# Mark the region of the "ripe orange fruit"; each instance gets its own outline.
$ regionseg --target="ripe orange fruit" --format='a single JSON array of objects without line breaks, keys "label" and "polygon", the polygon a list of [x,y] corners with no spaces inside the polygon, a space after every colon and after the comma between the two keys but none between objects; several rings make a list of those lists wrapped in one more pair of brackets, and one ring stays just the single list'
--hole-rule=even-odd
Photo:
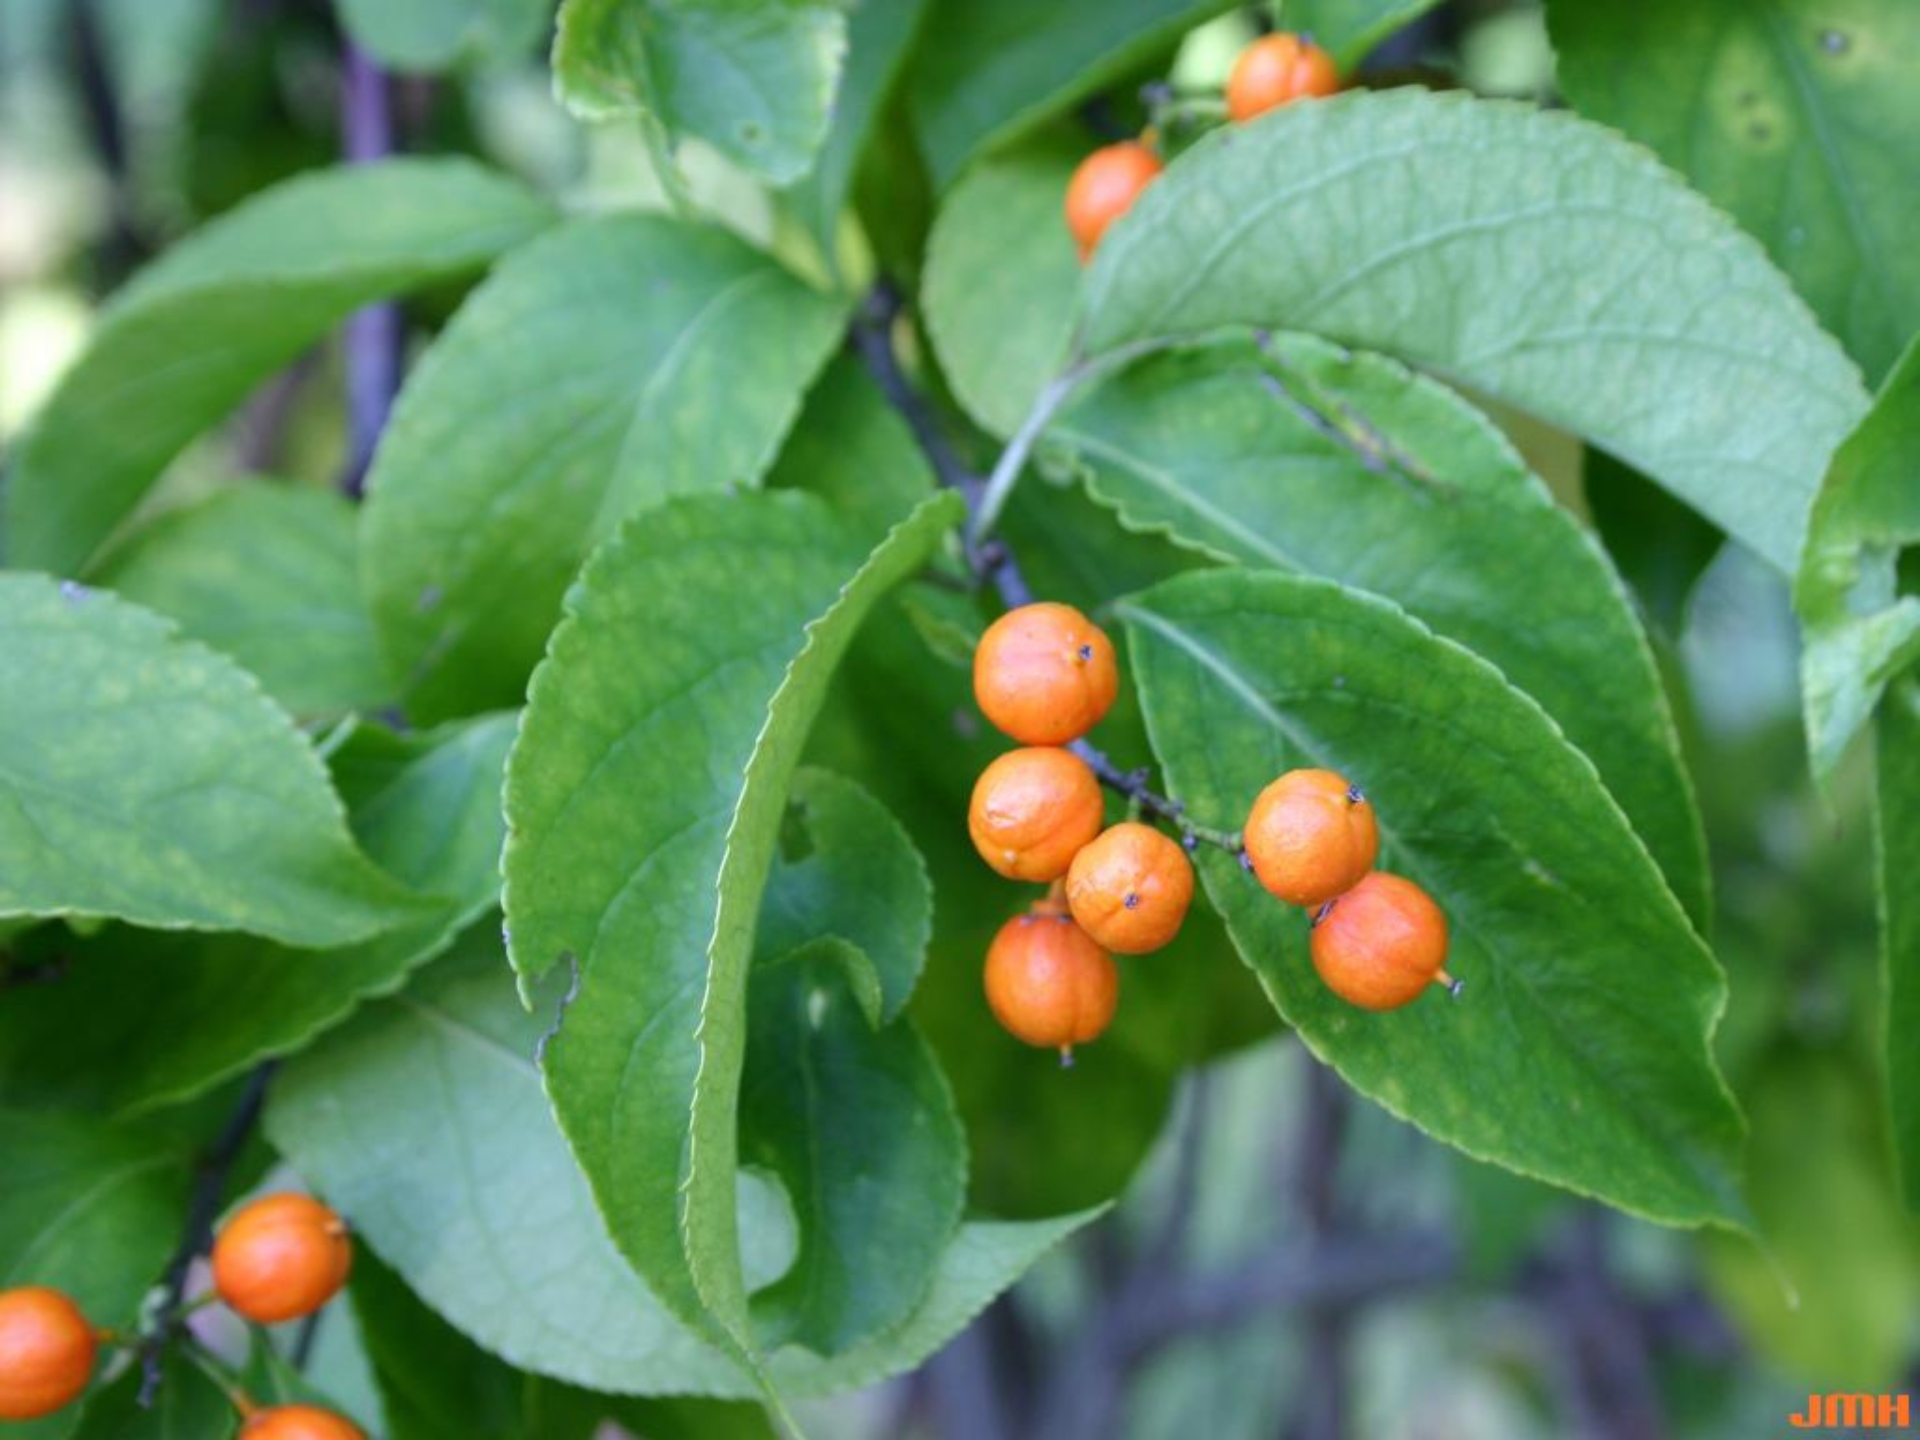
[{"label": "ripe orange fruit", "polygon": [[1096,1040],[1109,1025],[1117,1005],[1119,977],[1112,958],[1072,918],[1047,904],[1008,921],[998,932],[988,951],[984,979],[988,1003],[1000,1025],[1026,1044],[1061,1050],[1063,1062],[1070,1063],[1072,1046]]},{"label": "ripe orange fruit", "polygon": [[79,1397],[91,1379],[97,1348],[97,1332],[74,1302],[62,1292],[50,1288],[29,1286],[0,1292],[0,1420],[28,1420],[51,1414]]},{"label": "ripe orange fruit", "polygon": [[1288,102],[1305,97],[1323,97],[1335,94],[1339,87],[1338,74],[1330,54],[1303,36],[1283,32],[1267,35],[1244,48],[1230,74],[1226,90],[1227,110],[1232,121],[1242,122]]},{"label": "ripe orange fruit", "polygon": [[974,656],[974,692],[983,714],[999,729],[1024,745],[1063,745],[1081,737],[1106,714],[1118,692],[1118,670],[1113,646],[1103,631],[1073,606],[1043,601],[1019,607],[999,617],[982,636]]},{"label": "ripe orange fruit", "polygon": [[1281,776],[1263,790],[1252,805],[1241,837],[1256,877],[1267,890],[1286,902],[1309,907],[1321,905],[1358,883],[1373,866],[1379,847],[1374,811],[1358,788],[1336,773],[1319,769],[1296,769]]},{"label": "ripe orange fruit", "polygon": [[1378,1012],[1410,1004],[1430,984],[1441,984],[1457,992],[1459,986],[1443,969],[1448,947],[1448,926],[1443,911],[1419,885],[1401,877],[1376,870],[1329,904],[1315,922],[1310,945],[1314,967],[1331,990],[1358,1007]]},{"label": "ripe orange fruit", "polygon": [[1078,852],[1067,871],[1066,897],[1074,919],[1096,943],[1110,951],[1125,954],[1142,954],[1161,948],[1177,935],[1191,901],[1194,881],[1191,863],[1181,845],[1150,825],[1129,821],[1110,827]]},{"label": "ripe orange fruit", "polygon": [[215,1289],[228,1306],[245,1317],[265,1324],[307,1316],[323,1306],[344,1286],[352,1263],[352,1244],[344,1220],[326,1205],[304,1194],[284,1193],[262,1197],[243,1206],[218,1234],[212,1254]]},{"label": "ripe orange fruit", "polygon": [[1066,192],[1064,208],[1068,227],[1077,243],[1083,264],[1090,257],[1108,227],[1130,208],[1141,192],[1162,172],[1163,166],[1151,149],[1135,140],[1104,146],[1085,157],[1074,172]]},{"label": "ripe orange fruit", "polygon": [[1098,834],[1104,817],[1100,786],[1089,766],[1065,749],[1037,747],[1010,751],[989,764],[976,782],[969,809],[969,832],[979,854],[994,870],[1010,879],[1048,883],[1064,875],[1076,854]]},{"label": "ripe orange fruit", "polygon": [[310,1406],[295,1405],[274,1407],[255,1411],[247,1418],[240,1431],[241,1440],[365,1440],[363,1432],[345,1418],[333,1412]]}]

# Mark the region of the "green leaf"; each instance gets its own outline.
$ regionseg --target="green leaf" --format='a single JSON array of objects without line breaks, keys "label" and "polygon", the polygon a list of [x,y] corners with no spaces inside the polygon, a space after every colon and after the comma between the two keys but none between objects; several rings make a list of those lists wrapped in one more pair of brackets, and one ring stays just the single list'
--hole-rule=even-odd
[{"label": "green leaf", "polygon": [[1281,108],[1246,125],[1217,131],[1178,158],[1104,239],[1085,278],[1078,355],[1108,361],[1123,348],[1236,324],[1302,329],[1427,365],[1592,440],[1645,472],[1784,571],[1797,563],[1808,507],[1829,453],[1867,407],[1857,373],[1754,243],[1637,148],[1580,119],[1512,104],[1401,89]]},{"label": "green leaf", "polygon": [[272,697],[298,716],[328,717],[390,703],[393,695],[360,590],[354,505],[338,493],[305,486],[251,484],[216,492],[196,505],[169,514],[137,532],[102,570],[101,583],[179,623],[182,633],[228,655],[254,674]]},{"label": "green leaf", "polygon": [[1076,137],[1048,137],[989,158],[970,168],[943,202],[930,238],[923,301],[927,330],[948,382],[969,414],[987,430],[1005,438],[1016,430],[1033,400],[1059,368],[1071,339],[1080,265],[1063,217],[1063,200],[1073,169],[1088,147]]},{"label": "green leaf", "polygon": [[232,1403],[213,1380],[183,1355],[175,1352],[163,1357],[161,1386],[150,1409],[138,1403],[143,1380],[141,1366],[131,1365],[114,1381],[88,1398],[70,1440],[226,1440],[235,1433],[239,1417]]},{"label": "green leaf", "polygon": [[[812,497],[790,493],[678,501],[629,526],[588,565],[531,688],[525,722],[508,769],[506,892],[512,956],[523,977],[538,977],[567,954],[583,969],[582,986],[547,1054],[553,1102],[623,1250],[674,1314],[748,1343],[734,1214],[736,1123],[749,949],[795,763],[834,667],[872,603],[921,565],[961,515],[961,500],[950,492],[925,502],[863,561],[865,546]],[[633,643],[641,615],[647,644]]]},{"label": "green leaf", "polygon": [[1150,60],[1170,51],[1186,31],[1229,7],[1229,0],[1055,0],[1038,8],[1025,0],[971,0],[936,6],[915,56],[909,90],[915,127],[938,189],[945,189],[974,155],[1010,140],[1038,122],[1119,81]]},{"label": "green leaf", "polygon": [[605,1420],[616,1417],[634,1433],[661,1440],[683,1435],[775,1440],[759,1407],[712,1400],[639,1401],[599,1394],[526,1374],[481,1349],[426,1306],[376,1255],[357,1255],[349,1294],[375,1371],[387,1419],[380,1432],[389,1440],[592,1440]]},{"label": "green leaf", "polygon": [[188,1159],[176,1141],[164,1135],[121,1128],[78,1114],[0,1109],[0,1153],[6,1156],[7,1183],[0,1190],[0,1288],[42,1284],[66,1291],[97,1326],[132,1327],[147,1287],[156,1282],[178,1242],[189,1179]]},{"label": "green leaf", "polygon": [[467,62],[515,58],[532,48],[550,22],[551,6],[546,0],[339,0],[340,21],[354,41],[387,67],[409,73],[437,73]]},{"label": "green leaf", "polygon": [[1911,241],[1920,216],[1912,136],[1920,126],[1920,91],[1909,80],[1920,59],[1920,10],[1868,0],[1684,0],[1651,8],[1592,0],[1556,0],[1547,7],[1562,89],[1574,107],[1646,144],[1761,240],[1829,328],[1843,340],[1871,379],[1882,377],[1920,324],[1920,253]]},{"label": "green leaf", "polygon": [[586,554],[625,517],[667,496],[756,484],[769,465],[807,385],[841,337],[842,305],[810,290],[769,259],[720,229],[654,215],[576,221],[511,257],[470,299],[410,376],[372,467],[364,532],[366,585],[383,645],[415,718],[438,718],[516,702],[559,614],[561,598]]},{"label": "green leaf", "polygon": [[836,260],[839,225],[861,155],[911,48],[929,0],[849,0],[846,62],[832,106],[830,126],[812,169],[786,191],[788,203],[831,264]]},{"label": "green leaf", "polygon": [[762,1346],[796,1343],[825,1356],[837,1355],[905,1320],[927,1293],[942,1256],[958,1228],[966,1190],[965,1142],[948,1085],[931,1050],[909,1020],[879,1021],[880,978],[865,953],[841,940],[829,940],[756,967],[751,981],[747,1057],[740,1099],[743,1156],[780,1176],[795,1211],[800,1247],[790,1271],[753,1299],[754,1334]]},{"label": "green leaf", "polygon": [[329,950],[293,950],[239,935],[159,934],[111,926],[94,937],[60,939],[52,957],[62,971],[55,981],[18,990],[0,1010],[0,1097],[136,1113],[191,1098],[271,1057],[293,1052],[348,1016],[366,998],[394,990],[412,970],[448,947],[463,927],[492,912],[499,899],[498,867],[504,832],[498,793],[516,718],[509,713],[405,739],[377,730],[360,731],[334,757],[357,834],[372,857],[437,901],[421,918],[355,945]]},{"label": "green leaf", "polygon": [[1754,1209],[1767,1250],[1736,1236],[1709,1235],[1701,1258],[1710,1293],[1761,1357],[1789,1372],[1817,1376],[1822,1387],[1864,1391],[1897,1390],[1907,1357],[1916,1250],[1914,1227],[1892,1195],[1881,1115],[1870,1063],[1861,1052],[1782,1050],[1767,1057],[1758,1075],[1742,1088],[1754,1129],[1749,1161]]},{"label": "green leaf", "polygon": [[1869,413],[1836,451],[1809,521],[1808,539],[1793,597],[1803,628],[1801,675],[1805,723],[1815,776],[1828,781],[1850,741],[1866,723],[1890,679],[1920,659],[1920,598],[1899,592],[1899,560],[1903,549],[1920,541],[1920,342],[1916,340],[1890,375]]},{"label": "green leaf", "polygon": [[1453,938],[1448,967],[1467,988],[1453,1004],[1438,990],[1396,1013],[1371,1014],[1353,1008],[1322,986],[1308,962],[1306,914],[1275,902],[1229,855],[1203,854],[1201,872],[1239,950],[1303,1040],[1364,1094],[1458,1149],[1666,1223],[1739,1222],[1740,1118],[1713,1062],[1709,1041],[1725,1000],[1725,980],[1592,768],[1534,703],[1473,654],[1433,635],[1389,602],[1320,581],[1267,572],[1219,571],[1178,578],[1122,608],[1150,732],[1172,789],[1200,816],[1237,816],[1271,777],[1299,764],[1332,767],[1366,788],[1380,819],[1384,866],[1420,882],[1447,912]]},{"label": "green leaf", "polygon": [[1349,75],[1377,44],[1436,6],[1439,0],[1282,0],[1280,20],[1287,29],[1308,34],[1332,55],[1343,77]]},{"label": "green leaf", "polygon": [[1920,1049],[1912,1041],[1920,1031],[1920,899],[1911,880],[1920,870],[1920,681],[1909,678],[1891,688],[1880,706],[1876,737],[1877,775],[1875,827],[1880,930],[1886,989],[1885,1045],[1893,1140],[1903,1192],[1911,1209],[1920,1210]]},{"label": "green leaf", "polygon": [[[757,1388],[739,1368],[681,1328],[624,1264],[552,1117],[533,1056],[547,1022],[519,1008],[498,951],[476,946],[436,964],[407,994],[374,1006],[285,1067],[274,1083],[266,1119],[269,1136],[303,1175],[353,1218],[356,1234],[438,1313],[481,1346],[519,1368],[612,1393],[753,1396]],[[966,1224],[946,1253],[930,1294],[903,1326],[830,1362],[792,1348],[775,1354],[768,1367],[785,1394],[820,1394],[871,1383],[920,1363],[1051,1246],[1092,1217],[1084,1213],[1029,1225]],[[749,1224],[744,1235],[755,1269],[778,1271],[791,1249],[777,1228]]]},{"label": "green leaf", "polygon": [[111,916],[158,928],[238,929],[292,943],[326,945],[353,942],[418,915],[423,903],[370,862],[352,843],[341,807],[311,746],[243,671],[200,645],[177,638],[169,622],[109,595],[27,574],[0,574],[0,708],[0,914]]},{"label": "green leaf", "polygon": [[825,138],[847,39],[847,20],[840,7],[822,0],[565,0],[553,57],[556,95],[577,115],[594,121],[635,114],[663,128],[670,139],[699,138],[744,167],[779,185],[806,174]]},{"label": "green leaf", "polygon": [[1703,932],[1710,906],[1705,841],[1661,679],[1623,587],[1592,538],[1554,500],[1496,428],[1449,390],[1377,355],[1351,354],[1307,337],[1283,335],[1188,346],[1150,357],[1083,394],[1049,429],[1042,446],[1066,451],[1098,499],[1116,507],[1130,528],[1168,531],[1178,541],[1221,560],[1324,576],[1386,596],[1435,629],[1493,662],[1538,702],[1592,761]]},{"label": "green leaf", "polygon": [[822,769],[803,769],[795,775],[779,830],[779,849],[762,900],[753,952],[767,962],[780,960],[824,937],[843,941],[858,951],[876,987],[880,1020],[894,1020],[910,997],[924,962],[932,926],[933,897],[924,862],[896,818],[858,784]]},{"label": "green leaf", "polygon": [[310,173],[258,195],[172,250],[141,273],[108,304],[87,348],[48,401],[21,449],[6,491],[10,564],[67,574],[84,572],[182,447],[239,403],[258,384],[368,301],[476,271],[550,222],[547,206],[520,185],[466,161],[413,159]]}]

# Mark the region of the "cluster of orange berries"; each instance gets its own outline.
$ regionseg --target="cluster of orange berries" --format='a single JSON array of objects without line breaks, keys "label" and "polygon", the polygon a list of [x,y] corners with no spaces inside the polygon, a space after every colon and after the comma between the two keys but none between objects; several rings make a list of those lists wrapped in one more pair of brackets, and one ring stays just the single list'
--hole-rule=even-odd
[{"label": "cluster of orange berries", "polygon": [[[976,781],[969,808],[969,835],[985,863],[1007,878],[1050,885],[1048,896],[1000,928],[987,953],[984,982],[990,1007],[1004,1028],[1026,1043],[1070,1052],[1104,1032],[1117,1007],[1119,976],[1111,954],[1139,955],[1159,949],[1176,937],[1192,900],[1194,879],[1185,844],[1135,819],[1107,826],[1099,778],[1072,746],[1105,715],[1117,695],[1119,678],[1113,645],[1101,629],[1072,606],[1044,601],[1013,608],[987,628],[974,654],[975,697],[986,719],[1023,746],[993,759]],[[1331,771],[1300,768],[1273,780],[1253,802],[1239,845],[1245,866],[1276,897],[1316,912],[1310,949],[1316,969],[1331,990],[1364,1009],[1385,1010],[1409,1003],[1431,982],[1454,986],[1444,969],[1448,926],[1437,904],[1411,880],[1374,870],[1379,838],[1373,810],[1358,787]]]},{"label": "cluster of orange berries", "polygon": [[1119,691],[1114,647],[1101,629],[1071,605],[1036,602],[1010,611],[989,626],[975,651],[974,695],[988,720],[1023,746],[991,761],[975,785],[969,811],[969,834],[985,862],[1008,879],[1050,884],[1048,897],[1002,927],[989,949],[984,977],[989,1004],[1005,1029],[1029,1044],[1060,1049],[1063,1056],[1104,1032],[1118,1003],[1118,974],[1111,953],[1140,954],[1160,948],[1177,934],[1193,894],[1192,867],[1182,847],[1154,828],[1131,820],[1105,828],[1101,785],[1089,765],[1068,748],[1105,715]]},{"label": "cluster of orange berries", "polygon": [[[286,1193],[263,1197],[240,1208],[217,1236],[212,1255],[214,1291],[235,1313],[264,1325],[302,1318],[322,1308],[345,1285],[352,1263],[352,1245],[345,1222],[327,1206],[305,1195]],[[54,1289],[29,1286],[0,1292],[0,1420],[28,1420],[51,1414],[78,1399],[91,1381],[101,1340],[118,1338],[93,1326],[70,1297]],[[335,1413],[305,1405],[258,1407],[238,1396],[244,1440],[365,1440],[358,1428]]]},{"label": "cluster of orange berries", "polygon": [[[1228,118],[1238,124],[1296,99],[1333,95],[1340,86],[1332,56],[1306,37],[1284,32],[1265,36],[1243,49],[1230,74],[1225,95]],[[1066,222],[1078,245],[1082,263],[1089,259],[1106,229],[1127,210],[1164,167],[1150,142],[1150,136],[1108,145],[1085,157],[1070,181],[1065,200]]]}]

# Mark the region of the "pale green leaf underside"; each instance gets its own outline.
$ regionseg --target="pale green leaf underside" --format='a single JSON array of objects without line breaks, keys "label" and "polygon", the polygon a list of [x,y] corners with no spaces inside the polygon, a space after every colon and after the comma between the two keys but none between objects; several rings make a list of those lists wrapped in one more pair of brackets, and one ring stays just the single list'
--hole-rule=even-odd
[{"label": "pale green leaf underside", "polygon": [[6,491],[10,562],[63,574],[82,573],[182,447],[232,409],[259,383],[368,301],[477,270],[550,223],[547,206],[518,184],[466,161],[417,159],[309,173],[261,194],[166,253],[122,290],[103,311],[90,344],[43,408],[18,457]]},{"label": "pale green leaf underside", "polygon": [[591,120],[642,114],[673,138],[699,138],[749,169],[775,183],[793,182],[807,172],[826,134],[846,43],[847,23],[841,7],[823,0],[567,0],[561,11],[553,61],[556,94],[575,113]]},{"label": "pale green leaf underside", "polygon": [[[635,1277],[616,1251],[546,1103],[532,1054],[547,1021],[518,1008],[496,952],[478,950],[435,967],[406,995],[371,1008],[288,1066],[276,1080],[267,1119],[269,1134],[305,1178],[354,1218],[357,1233],[435,1310],[485,1348],[521,1368],[612,1393],[756,1395],[756,1388],[740,1369],[682,1329]],[[816,1394],[868,1384],[920,1363],[1050,1247],[1092,1217],[1082,1214],[1026,1224],[968,1223],[948,1248],[927,1298],[902,1326],[829,1362],[793,1348],[775,1353],[767,1367],[784,1394]],[[409,1106],[392,1105],[394,1093],[409,1094]],[[765,1246],[748,1233],[749,1250]]]},{"label": "pale green leaf underside", "polygon": [[1882,377],[1920,324],[1920,249],[1911,240],[1920,221],[1915,135],[1920,132],[1920,7],[1872,0],[1678,0],[1652,7],[1597,0],[1555,0],[1548,8],[1562,88],[1576,109],[1649,145],[1759,238],[1870,377]]},{"label": "pale green leaf underside", "polygon": [[382,731],[362,731],[333,758],[351,806],[351,821],[369,855],[437,902],[421,918],[355,945],[329,950],[294,950],[240,935],[159,934],[116,927],[65,945],[65,971],[59,983],[21,989],[0,1010],[0,1099],[136,1112],[189,1099],[267,1058],[297,1050],[371,996],[390,992],[416,967],[451,944],[459,930],[496,906],[503,827],[499,804],[500,781],[516,717],[503,714],[405,741]]},{"label": "pale green leaf underside", "polygon": [[974,155],[1010,140],[1039,121],[1114,83],[1162,50],[1170,50],[1187,30],[1228,7],[1227,0],[1053,0],[1037,7],[1028,0],[970,0],[935,6],[909,74],[909,97],[915,128],[937,188],[946,188]]},{"label": "pale green leaf underside", "polygon": [[138,531],[104,568],[100,583],[175,620],[185,635],[224,652],[256,676],[268,693],[298,717],[330,717],[389,704],[393,695],[361,594],[356,549],[356,509],[342,494],[312,487],[274,484],[249,484],[217,492],[194,506],[167,515]]},{"label": "pale green leaf underside", "polygon": [[1705,842],[1664,689],[1627,594],[1598,545],[1552,498],[1497,429],[1450,391],[1381,356],[1343,351],[1306,336],[1234,337],[1149,357],[1083,395],[1049,428],[1043,445],[1083,471],[1093,492],[1133,527],[1169,531],[1177,541],[1223,560],[1332,578],[1389,597],[1439,632],[1487,658],[1538,701],[1594,763],[1703,934],[1710,906]]},{"label": "pale green leaf underside", "polygon": [[1880,705],[1877,733],[1877,795],[1876,799],[1877,881],[1887,996],[1885,1025],[1886,1057],[1894,1147],[1908,1208],[1920,1210],[1920,1048],[1913,1040],[1920,1031],[1920,894],[1916,894],[1914,876],[1920,872],[1920,681],[1910,677],[1893,685]]},{"label": "pale green leaf underside", "polygon": [[770,462],[808,384],[840,338],[842,306],[806,288],[778,265],[718,228],[656,216],[627,215],[574,222],[508,259],[470,299],[409,377],[369,477],[363,573],[381,642],[415,717],[434,718],[517,703],[581,561],[625,516],[670,495],[754,485]]},{"label": "pale green leaf underside", "polygon": [[88,915],[118,917],[148,927],[245,931],[294,944],[333,945],[356,941],[421,915],[426,904],[369,861],[352,842],[341,806],[311,745],[247,675],[222,656],[176,636],[169,621],[105,593],[15,572],[0,579],[0,775],[0,915]]},{"label": "pale green leaf underside", "polygon": [[1888,681],[1920,659],[1920,598],[1899,592],[1899,559],[1903,549],[1920,543],[1920,340],[1916,340],[1893,370],[1867,416],[1838,449],[1814,507],[1794,598],[1804,631],[1801,665],[1804,716],[1815,775],[1830,778],[1849,742],[1867,722]]},{"label": "pale green leaf underside", "polygon": [[462,62],[513,58],[532,47],[552,16],[548,0],[386,0],[340,0],[341,21],[356,43],[390,68],[411,73],[442,71]]},{"label": "pale green leaf underside", "polygon": [[1285,1020],[1359,1091],[1462,1151],[1672,1224],[1737,1221],[1742,1122],[1711,1058],[1710,1038],[1724,1002],[1726,981],[1586,759],[1568,745],[1538,706],[1469,652],[1434,635],[1388,602],[1318,580],[1233,569],[1180,577],[1122,606],[1149,731],[1172,790],[1201,815],[1238,816],[1271,777],[1301,764],[1337,769],[1365,788],[1381,823],[1383,867],[1416,879],[1447,912],[1453,940],[1447,966],[1466,988],[1454,1001],[1437,987],[1405,1009],[1381,1015],[1354,1009],[1320,984],[1307,956],[1307,916],[1274,900],[1229,856],[1201,858],[1207,889]]},{"label": "pale green leaf underside", "polygon": [[1786,572],[1797,564],[1809,504],[1831,450],[1867,407],[1857,372],[1754,243],[1639,149],[1590,123],[1520,105],[1401,89],[1283,107],[1247,125],[1217,131],[1178,159],[1103,240],[1083,286],[1078,354],[1097,357],[1128,346],[1235,324],[1292,328],[1383,350],[1434,368],[1578,433],[1644,471]]}]

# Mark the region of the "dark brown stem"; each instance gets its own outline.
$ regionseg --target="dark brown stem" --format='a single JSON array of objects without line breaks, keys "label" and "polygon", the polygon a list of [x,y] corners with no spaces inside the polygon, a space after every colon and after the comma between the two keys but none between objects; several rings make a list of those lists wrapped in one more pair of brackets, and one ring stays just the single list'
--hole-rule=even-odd
[{"label": "dark brown stem", "polygon": [[258,1067],[247,1077],[238,1100],[218,1136],[198,1163],[180,1241],[162,1279],[163,1298],[140,1348],[142,1378],[138,1401],[143,1408],[150,1408],[163,1378],[162,1358],[167,1345],[178,1335],[186,1307],[184,1289],[194,1260],[210,1249],[213,1230],[234,1167],[251,1136],[261,1113],[275,1063],[270,1061]]},{"label": "dark brown stem", "polygon": [[[340,479],[341,489],[356,499],[362,494],[366,473],[399,387],[403,341],[401,314],[394,302],[382,302],[359,309],[346,323],[344,343],[350,431],[349,461]],[[344,158],[353,163],[373,163],[394,153],[391,83],[388,76],[371,57],[349,41],[342,58],[341,107]]]}]

